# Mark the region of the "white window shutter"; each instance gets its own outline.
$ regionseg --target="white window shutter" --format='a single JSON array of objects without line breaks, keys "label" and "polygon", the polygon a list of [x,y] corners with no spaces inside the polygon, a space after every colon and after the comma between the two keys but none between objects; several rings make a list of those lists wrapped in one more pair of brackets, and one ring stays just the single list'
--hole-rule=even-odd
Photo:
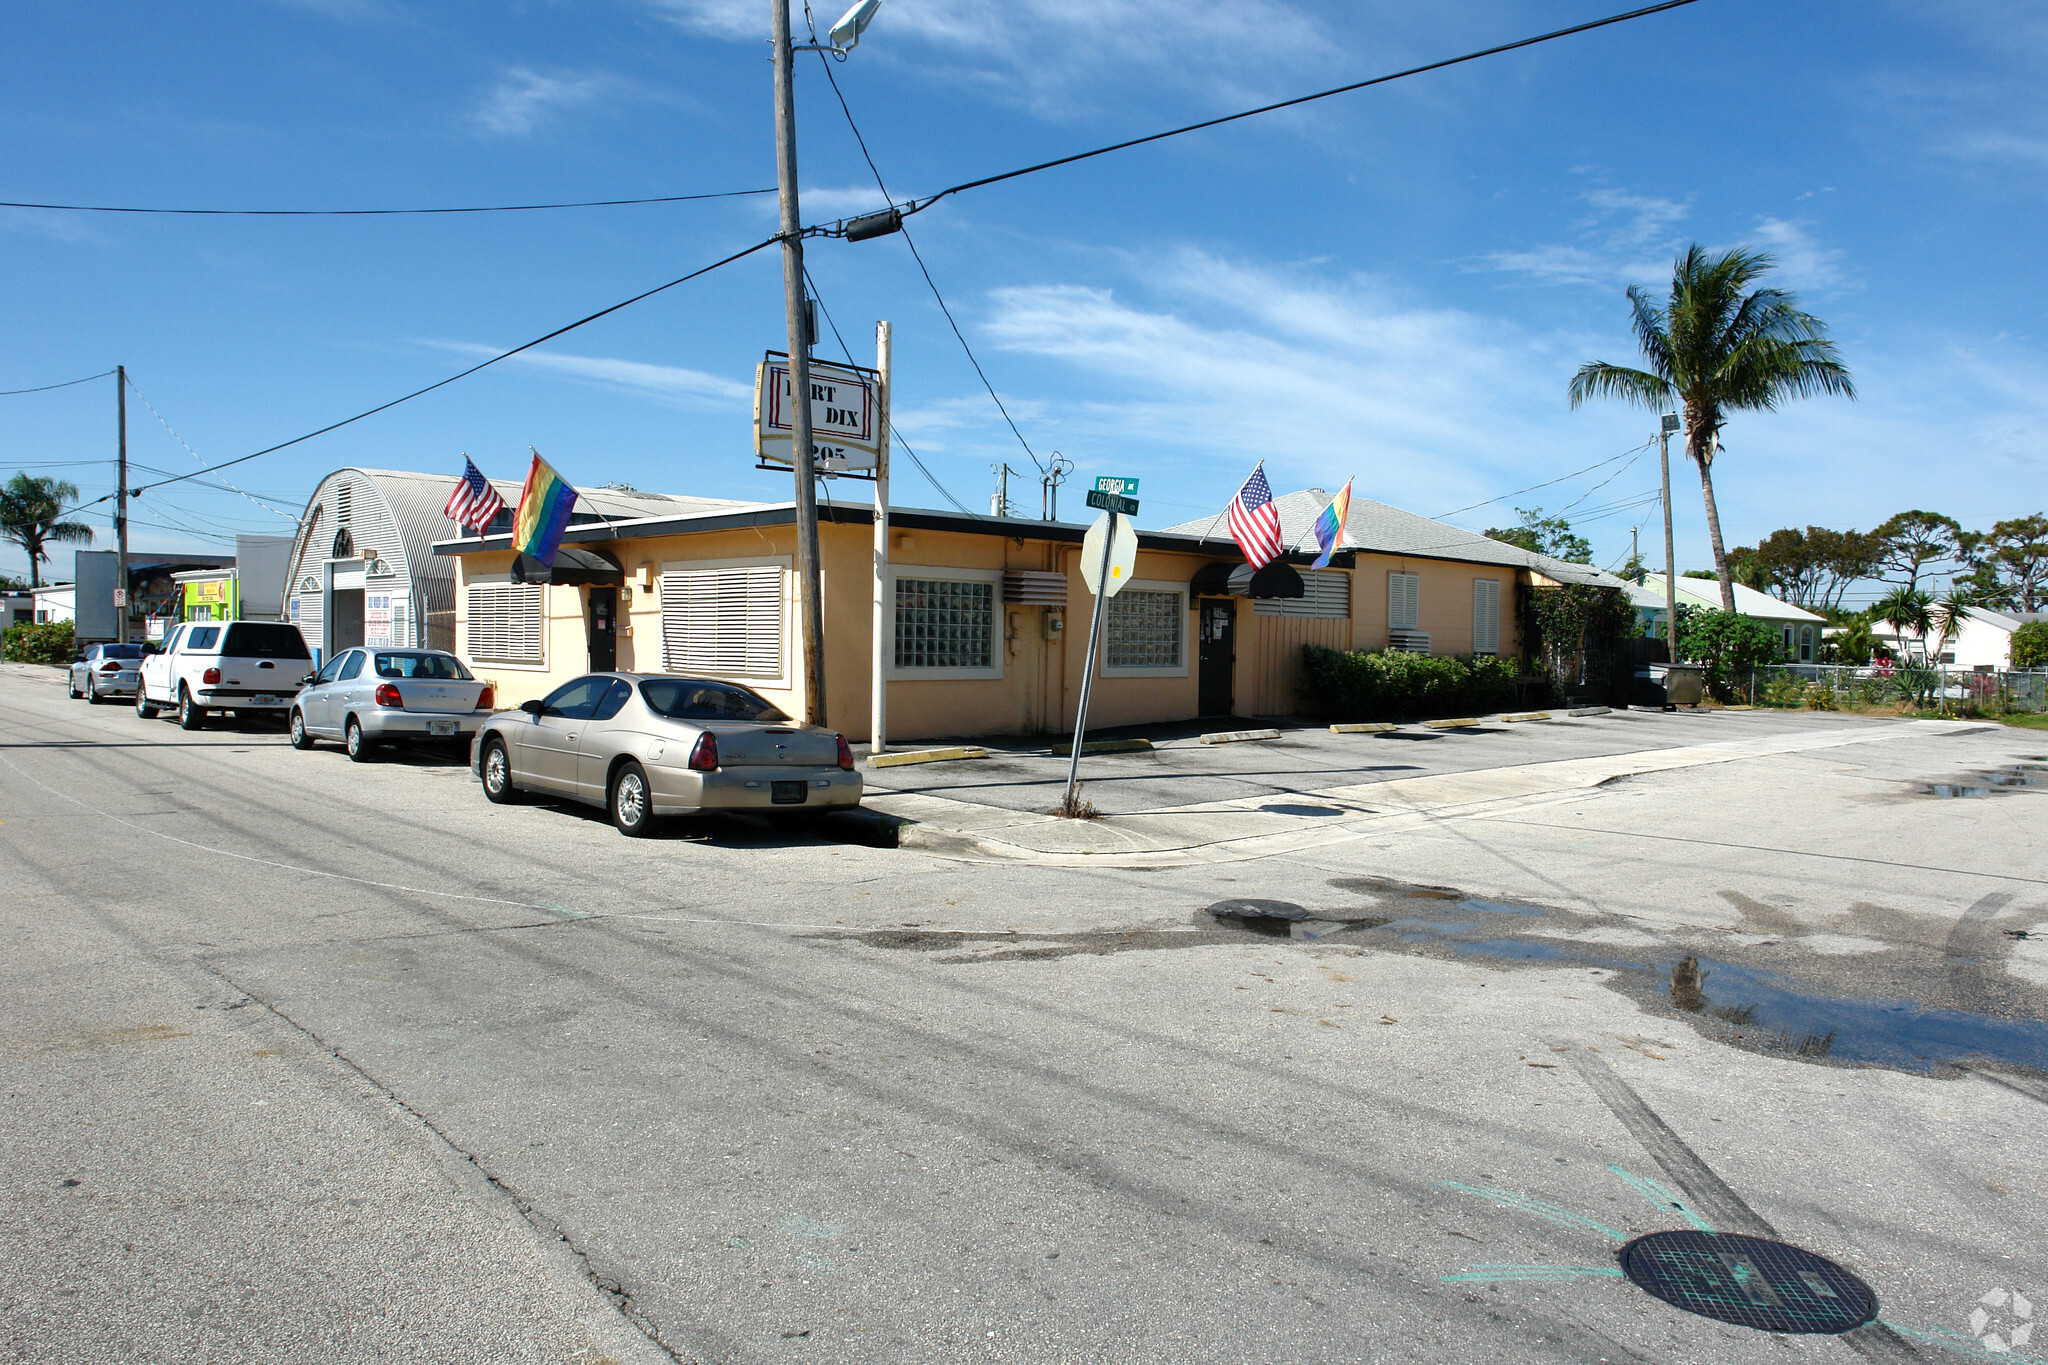
[{"label": "white window shutter", "polygon": [[538,585],[498,584],[478,584],[467,587],[467,653],[472,660],[542,664],[542,588]]},{"label": "white window shutter", "polygon": [[1500,584],[1497,579],[1480,578],[1473,581],[1473,649],[1475,654],[1492,655],[1499,653]]},{"label": "white window shutter", "polygon": [[666,671],[720,677],[780,677],[783,672],[783,570],[777,565],[670,571],[660,577],[663,667]]},{"label": "white window shutter", "polygon": [[1413,573],[1389,572],[1388,579],[1389,603],[1388,610],[1389,628],[1393,630],[1415,630],[1419,623],[1419,576]]}]

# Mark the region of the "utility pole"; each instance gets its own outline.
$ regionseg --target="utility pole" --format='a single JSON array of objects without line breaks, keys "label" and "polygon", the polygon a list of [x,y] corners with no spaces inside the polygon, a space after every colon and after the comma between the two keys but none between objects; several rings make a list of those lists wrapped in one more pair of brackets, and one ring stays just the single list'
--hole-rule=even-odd
[{"label": "utility pole", "polygon": [[889,484],[889,421],[891,390],[892,343],[890,322],[880,320],[876,325],[877,371],[876,427],[878,440],[873,511],[873,545],[874,569],[871,656],[871,714],[870,755],[886,752],[887,691],[887,664],[884,653],[890,633],[889,626],[893,613],[888,580],[889,544],[888,504]]},{"label": "utility pole", "polygon": [[775,126],[791,392],[792,462],[794,469],[800,609],[805,685],[805,720],[823,726],[826,714],[821,578],[809,373],[808,333],[799,205],[793,101],[793,51],[787,0],[770,0],[774,71]]},{"label": "utility pole", "polygon": [[118,430],[117,489],[114,517],[117,543],[116,590],[117,642],[124,644],[129,641],[128,572],[128,519],[126,503],[128,499],[125,365],[116,365]]},{"label": "utility pole", "polygon": [[1010,514],[1010,502],[1007,492],[1009,476],[1012,472],[1006,462],[1001,462],[990,467],[997,476],[997,490],[991,499],[991,516],[1007,518]]},{"label": "utility pole", "polygon": [[1661,416],[1659,437],[1663,524],[1665,548],[1665,589],[1668,653],[1670,662],[1677,662],[1675,566],[1668,446],[1669,436],[1680,426],[1677,414],[1665,414]]}]

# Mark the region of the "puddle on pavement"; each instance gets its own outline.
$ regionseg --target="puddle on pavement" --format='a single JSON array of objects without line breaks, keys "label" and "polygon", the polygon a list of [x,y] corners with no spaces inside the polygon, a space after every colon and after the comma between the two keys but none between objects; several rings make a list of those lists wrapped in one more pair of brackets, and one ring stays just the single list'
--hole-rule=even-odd
[{"label": "puddle on pavement", "polygon": [[1955,782],[1927,784],[1921,788],[1923,794],[1939,799],[1976,798],[1987,796],[2000,791],[2034,789],[2048,789],[2048,764],[2033,762],[2018,762],[2009,767],[1972,776]]}]

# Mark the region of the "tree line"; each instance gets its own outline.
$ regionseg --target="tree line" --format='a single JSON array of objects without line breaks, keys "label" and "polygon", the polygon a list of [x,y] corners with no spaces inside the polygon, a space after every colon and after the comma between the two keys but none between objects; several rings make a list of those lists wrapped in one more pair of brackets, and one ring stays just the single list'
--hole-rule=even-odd
[{"label": "tree line", "polygon": [[1752,547],[1736,547],[1728,556],[1734,580],[1817,613],[1836,617],[1848,615],[1843,602],[1849,586],[1860,581],[1876,581],[1913,595],[1943,579],[1972,606],[2032,613],[2048,601],[2048,515],[2038,513],[1995,522],[1988,530],[1971,531],[1947,515],[1917,509],[1899,513],[1867,532],[1813,526],[1779,529]]}]

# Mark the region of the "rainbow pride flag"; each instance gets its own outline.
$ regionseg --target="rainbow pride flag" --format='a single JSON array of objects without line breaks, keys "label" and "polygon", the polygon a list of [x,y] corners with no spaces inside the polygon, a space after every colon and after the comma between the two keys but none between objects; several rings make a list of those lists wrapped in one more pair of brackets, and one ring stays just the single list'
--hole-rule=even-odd
[{"label": "rainbow pride flag", "polygon": [[551,566],[577,497],[575,490],[535,452],[514,519],[512,540],[514,550]]},{"label": "rainbow pride flag", "polygon": [[1343,488],[1322,511],[1313,526],[1313,531],[1320,547],[1319,557],[1311,564],[1313,569],[1325,568],[1339,545],[1348,513],[1352,481],[1348,480]]}]

